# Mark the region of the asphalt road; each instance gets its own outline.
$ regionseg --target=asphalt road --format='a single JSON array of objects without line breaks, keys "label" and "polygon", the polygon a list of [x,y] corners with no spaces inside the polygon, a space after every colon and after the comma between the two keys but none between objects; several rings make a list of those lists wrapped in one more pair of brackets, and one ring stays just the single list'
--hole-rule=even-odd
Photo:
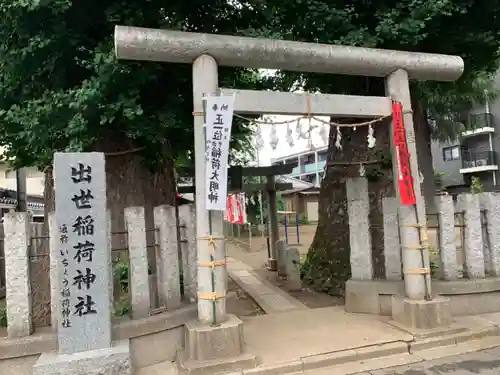
[{"label": "asphalt road", "polygon": [[446,357],[434,360],[428,361],[402,366],[366,372],[362,373],[363,375],[367,374],[376,375],[468,375],[472,374],[489,375],[500,375],[500,347],[496,348],[460,355]]}]

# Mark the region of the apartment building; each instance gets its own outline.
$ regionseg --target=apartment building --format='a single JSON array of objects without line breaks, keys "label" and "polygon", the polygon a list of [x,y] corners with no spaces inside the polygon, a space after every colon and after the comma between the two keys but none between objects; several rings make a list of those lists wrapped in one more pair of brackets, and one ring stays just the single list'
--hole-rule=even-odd
[{"label": "apartment building", "polygon": [[[441,186],[452,192],[467,189],[471,186],[472,177],[478,177],[485,190],[500,190],[500,183],[498,151],[500,150],[500,100],[496,100],[481,106],[475,106],[468,115],[466,121],[466,129],[474,129],[462,132],[456,141],[446,143],[434,141],[431,146],[435,174],[440,174]],[[500,73],[495,79],[495,84],[500,90]]]},{"label": "apartment building", "polygon": [[319,188],[324,175],[325,166],[327,158],[327,154],[328,146],[325,146],[314,149],[316,150],[309,150],[285,156],[286,157],[276,158],[271,160],[271,165],[292,164],[294,167],[293,171],[288,176],[310,183]]}]

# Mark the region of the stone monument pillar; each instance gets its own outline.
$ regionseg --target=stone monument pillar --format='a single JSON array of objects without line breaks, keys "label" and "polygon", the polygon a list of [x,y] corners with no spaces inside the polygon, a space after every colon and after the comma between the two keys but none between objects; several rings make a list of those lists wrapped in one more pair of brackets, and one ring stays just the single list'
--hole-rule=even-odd
[{"label": "stone monument pillar", "polygon": [[57,255],[58,293],[57,312],[58,353],[45,353],[40,356],[33,369],[33,375],[82,375],[92,373],[132,374],[129,345],[128,341],[113,344],[111,340],[110,267],[110,251],[108,247],[106,190],[104,153],[56,153],[54,157],[55,200],[56,206],[55,222],[58,238],[50,243],[58,246]]}]

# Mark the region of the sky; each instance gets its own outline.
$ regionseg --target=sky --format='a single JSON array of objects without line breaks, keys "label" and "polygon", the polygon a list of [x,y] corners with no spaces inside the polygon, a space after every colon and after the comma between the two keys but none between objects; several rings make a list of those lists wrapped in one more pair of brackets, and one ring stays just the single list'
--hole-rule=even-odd
[{"label": "sky", "polygon": [[[296,121],[294,121],[289,125],[293,132],[294,147],[290,147],[286,139],[287,133],[287,124],[280,124],[276,125],[276,133],[279,140],[275,150],[273,150],[270,144],[272,124],[263,124],[259,125],[264,141],[264,147],[258,152],[259,166],[271,165],[271,159],[276,158],[283,157],[288,155],[298,153],[307,150],[308,140],[306,139],[298,139],[296,131]],[[312,142],[314,147],[317,148],[327,145],[321,138],[318,127],[312,131]],[[295,120],[300,116],[272,116],[276,121]],[[309,119],[302,119],[301,122],[303,131],[307,130],[309,125]],[[312,124],[321,125],[321,123],[312,120]],[[254,137],[253,141],[254,147],[256,144],[256,137]]]},{"label": "sky", "polygon": [[[265,145],[258,153],[258,164],[261,166],[271,165],[271,159],[285,156],[307,150],[308,140],[306,139],[298,139],[296,131],[296,121],[293,121],[290,125],[293,132],[294,146],[290,147],[286,139],[287,131],[287,124],[282,124],[276,125],[276,133],[279,140],[275,150],[274,151],[270,145],[270,137],[272,125],[268,124],[259,125]],[[319,134],[319,128],[316,128],[312,133],[312,139],[314,147],[321,147],[325,145],[325,143]],[[294,120],[300,117],[299,115],[295,116],[270,116],[276,121]],[[260,73],[264,75],[273,75],[277,71],[268,69],[259,69]],[[304,118],[301,122],[303,131],[308,130],[309,120]],[[256,145],[256,140],[254,136],[253,144]],[[312,120],[313,125],[319,123]],[[301,92],[300,87],[295,92]]]}]

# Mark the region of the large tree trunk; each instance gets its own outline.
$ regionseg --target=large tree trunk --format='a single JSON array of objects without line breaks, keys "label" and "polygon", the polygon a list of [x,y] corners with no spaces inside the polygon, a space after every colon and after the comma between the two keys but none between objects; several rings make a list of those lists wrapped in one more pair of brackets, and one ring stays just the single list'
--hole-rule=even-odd
[{"label": "large tree trunk", "polygon": [[381,213],[381,196],[392,195],[392,176],[390,168],[390,158],[388,154],[389,134],[389,126],[386,121],[374,125],[376,141],[375,148],[369,149],[367,143],[367,127],[360,127],[355,130],[351,128],[341,128],[342,136],[342,152],[335,147],[336,127],[331,127],[330,132],[326,175],[322,181],[319,198],[319,220],[315,236],[307,257],[304,271],[304,280],[318,290],[341,296],[344,295],[345,282],[350,278],[350,264],[349,260],[350,252],[348,215],[345,183],[348,178],[359,177],[360,164],[364,164],[365,174],[369,181],[370,215],[375,273],[379,277],[384,277],[383,243]]},{"label": "large tree trunk", "polygon": [[[372,242],[372,256],[375,278],[385,278],[383,235],[382,198],[395,196],[390,153],[390,143],[389,132],[391,128],[390,121],[374,125],[377,146],[370,150],[366,141],[367,131],[365,127],[355,130],[343,128],[343,149],[341,153],[335,146],[336,127],[331,127],[329,139],[328,160],[329,165],[321,185],[319,200],[319,219],[315,237],[309,250],[304,268],[304,280],[317,290],[344,297],[345,282],[350,278],[350,258],[349,227],[345,183],[346,179],[359,176],[359,162],[385,160],[380,163],[365,165],[368,180],[370,209],[370,227]],[[423,190],[427,200],[434,195],[435,188],[433,175],[432,158],[430,152],[430,133],[421,106],[417,105],[414,117],[419,164],[424,178]],[[338,163],[353,163],[353,165],[342,166]]]},{"label": "large tree trunk", "polygon": [[[132,142],[118,142],[109,140],[100,142],[94,150],[106,153],[106,163],[107,207],[111,215],[113,238],[113,258],[116,262],[118,257],[126,259],[127,238],[124,220],[124,207],[141,206],[145,208],[149,265],[153,273],[155,272],[154,265],[154,240],[153,207],[164,204],[174,205],[175,200],[171,159],[166,157],[162,170],[154,174],[146,168],[140,152],[126,152],[135,148]],[[47,257],[43,265],[36,267],[40,270],[32,276],[32,288],[34,300],[33,308],[34,322],[38,325],[50,325],[50,289],[48,277],[49,261]],[[47,168],[45,175],[45,209],[46,215],[55,209],[54,182],[51,168]],[[115,284],[115,293],[118,293],[117,287]]]},{"label": "large tree trunk", "polygon": [[436,187],[431,148],[431,130],[429,125],[423,108],[420,102],[416,98],[412,101],[413,115],[416,138],[418,162],[424,180],[421,186],[422,192],[426,203],[427,213],[436,213],[435,197],[436,193]]}]

